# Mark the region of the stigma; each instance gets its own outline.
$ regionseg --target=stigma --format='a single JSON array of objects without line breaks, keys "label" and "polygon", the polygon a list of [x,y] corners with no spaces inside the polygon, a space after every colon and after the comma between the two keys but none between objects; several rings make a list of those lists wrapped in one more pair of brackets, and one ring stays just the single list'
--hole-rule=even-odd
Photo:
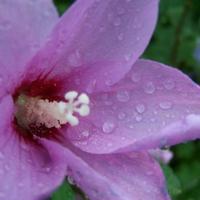
[{"label": "stigma", "polygon": [[24,127],[28,127],[29,124],[33,124],[33,123],[39,126],[41,124],[45,125],[48,128],[53,128],[51,127],[60,128],[62,124],[63,125],[68,123],[72,126],[76,126],[79,124],[79,120],[77,116],[73,114],[77,113],[81,116],[85,116],[89,115],[90,111],[89,104],[89,98],[87,94],[83,93],[79,95],[76,91],[71,91],[66,93],[64,97],[66,101],[50,101],[47,99],[43,99],[28,97],[22,94],[19,97],[16,103],[17,109],[17,111],[15,115],[19,124]]}]

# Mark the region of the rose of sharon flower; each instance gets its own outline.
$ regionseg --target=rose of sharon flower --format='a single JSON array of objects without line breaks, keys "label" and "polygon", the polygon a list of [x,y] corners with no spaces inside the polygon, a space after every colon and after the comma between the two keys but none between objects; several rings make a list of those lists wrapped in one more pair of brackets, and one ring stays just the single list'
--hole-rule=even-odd
[{"label": "rose of sharon flower", "polygon": [[66,175],[72,177],[80,188],[93,200],[133,200],[150,200],[154,199],[165,200],[170,199],[167,192],[162,171],[159,165],[146,150],[172,145],[199,137],[200,108],[199,104],[200,96],[199,87],[179,71],[156,62],[145,60],[136,60],[143,52],[149,41],[156,23],[158,0],[145,0],[141,1],[133,0],[78,0],[60,19],[51,1],[47,0],[0,0],[0,97],[1,118],[0,125],[1,129],[0,152],[0,199],[19,200],[27,200],[44,199],[54,191],[62,182]]}]

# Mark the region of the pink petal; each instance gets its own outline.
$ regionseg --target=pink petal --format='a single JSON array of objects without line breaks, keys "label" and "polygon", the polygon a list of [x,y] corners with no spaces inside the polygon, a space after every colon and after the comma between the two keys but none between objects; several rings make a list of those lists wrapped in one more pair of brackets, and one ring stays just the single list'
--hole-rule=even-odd
[{"label": "pink petal", "polygon": [[[142,149],[152,149],[164,146],[167,146],[195,139],[200,137],[200,88],[185,75],[177,70],[156,62],[144,60],[139,60],[126,75],[126,77],[110,88],[110,91],[95,93],[90,95],[91,101],[91,113],[87,118],[81,119],[78,129],[69,128],[67,135],[73,142],[77,146],[83,150],[89,152],[102,153],[106,153],[114,151],[126,151]],[[75,141],[72,135],[76,135],[79,141]],[[88,131],[87,137],[83,137],[86,130]]]},{"label": "pink petal", "polygon": [[152,150],[148,150],[148,151],[152,156],[160,161],[165,163],[168,164],[173,157],[173,152],[168,149],[167,150],[155,149],[150,149]]},{"label": "pink petal", "polygon": [[102,199],[111,200],[122,200],[130,200],[134,199],[141,200],[150,200],[154,199],[161,200],[165,200],[169,199],[165,186],[163,174],[161,169],[157,162],[147,153],[144,151],[120,154],[115,154],[97,155],[85,153],[75,148],[69,144],[67,145],[71,152],[66,149],[60,150],[60,152],[66,151],[66,158],[69,162],[68,169],[67,173],[74,179],[77,184],[86,194],[92,200],[104,200]]},{"label": "pink petal", "polygon": [[[130,1],[124,0],[108,0],[104,1],[86,0],[79,0],[63,15],[51,35],[50,40],[33,61],[31,65],[36,67],[36,69],[46,69],[48,73],[52,68],[54,69],[49,76],[50,77],[57,75],[66,79],[68,77],[77,76],[77,80],[80,79],[82,88],[86,88],[93,80],[96,85],[96,90],[106,87],[114,83],[122,77],[129,70],[131,66],[143,52],[147,45],[154,29],[157,17],[158,0],[147,1],[149,0],[140,1],[134,0]],[[68,82],[70,84],[74,83],[74,79]]]},{"label": "pink petal", "polygon": [[1,126],[0,137],[0,180],[0,199],[17,200],[15,199],[25,200],[29,200],[42,199],[46,197],[57,187],[61,184],[66,172],[66,165],[61,154],[57,154],[57,147],[52,144],[48,146],[46,144],[46,149],[40,144],[35,141],[25,140],[16,131],[12,123],[13,117],[13,106],[12,99],[9,95],[1,100],[0,109],[4,111],[1,115],[0,128]]},{"label": "pink petal", "polygon": [[[0,94],[3,95],[5,89],[8,93],[8,91],[13,90],[13,86],[15,86],[19,84],[25,74],[23,73],[28,61],[33,57],[38,50],[40,48],[45,44],[46,38],[50,33],[58,19],[57,13],[51,1],[47,0],[28,1],[20,0],[0,0],[0,67],[1,65],[0,72],[1,75],[0,80]],[[33,69],[29,68],[30,72]]]}]

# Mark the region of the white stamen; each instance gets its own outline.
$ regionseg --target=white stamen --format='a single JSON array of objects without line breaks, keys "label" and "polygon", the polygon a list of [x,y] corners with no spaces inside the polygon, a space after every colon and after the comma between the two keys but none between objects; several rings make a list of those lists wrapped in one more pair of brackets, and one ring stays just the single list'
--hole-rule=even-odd
[{"label": "white stamen", "polygon": [[68,101],[68,103],[62,102],[62,101],[58,103],[58,106],[60,113],[64,113],[66,114],[65,116],[66,120],[70,123],[70,125],[74,126],[78,125],[79,121],[77,117],[73,115],[73,112],[77,112],[78,113],[82,116],[86,116],[89,114],[90,110],[88,104],[89,104],[89,100],[88,96],[84,93],[81,94],[78,98],[78,100],[74,100],[78,95],[78,93],[74,91],[71,91],[65,94],[65,97]]},{"label": "white stamen", "polygon": [[[48,101],[50,100],[45,100],[33,98],[28,98],[24,96],[20,97],[26,100],[25,106],[23,106],[25,109],[25,114],[26,122],[22,121],[19,120],[19,123],[24,124],[36,123],[37,124],[44,124],[46,127],[51,128],[53,127],[60,128],[62,124],[66,124],[68,122],[71,126],[75,126],[79,124],[79,120],[75,115],[74,117],[74,112],[76,112],[80,114],[80,116],[85,116],[89,115],[90,111],[89,105],[89,100],[88,96],[84,93],[78,96],[78,93],[75,91],[71,91],[65,94],[65,98],[67,102],[60,101],[60,102],[55,101],[51,102]],[[19,115],[18,119],[19,117],[20,119],[20,112],[16,115]],[[23,114],[22,110],[21,111]]]}]

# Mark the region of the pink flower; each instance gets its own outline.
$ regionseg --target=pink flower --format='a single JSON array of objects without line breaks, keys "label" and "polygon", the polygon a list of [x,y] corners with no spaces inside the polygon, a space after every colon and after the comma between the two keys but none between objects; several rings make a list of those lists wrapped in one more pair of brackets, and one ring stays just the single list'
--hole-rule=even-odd
[{"label": "pink flower", "polygon": [[152,150],[148,150],[148,151],[152,156],[160,161],[165,163],[168,164],[173,157],[173,152],[168,149],[164,150],[158,149],[150,149]]},{"label": "pink flower", "polygon": [[[177,70],[156,62],[145,60],[137,60],[147,45],[156,24],[158,0],[145,0],[141,1],[131,0],[79,0],[59,19],[54,7],[49,0],[0,0],[0,98],[1,118],[0,125],[1,129],[0,152],[0,199],[20,200],[45,198],[62,183],[65,175],[71,176],[79,187],[93,200],[130,200],[134,199],[143,200],[161,199],[165,200],[169,199],[165,185],[162,171],[156,161],[148,154],[147,150],[175,144],[200,137],[199,124],[200,120],[199,107],[200,94],[199,89],[190,79]],[[76,95],[85,94],[77,100]]]}]

